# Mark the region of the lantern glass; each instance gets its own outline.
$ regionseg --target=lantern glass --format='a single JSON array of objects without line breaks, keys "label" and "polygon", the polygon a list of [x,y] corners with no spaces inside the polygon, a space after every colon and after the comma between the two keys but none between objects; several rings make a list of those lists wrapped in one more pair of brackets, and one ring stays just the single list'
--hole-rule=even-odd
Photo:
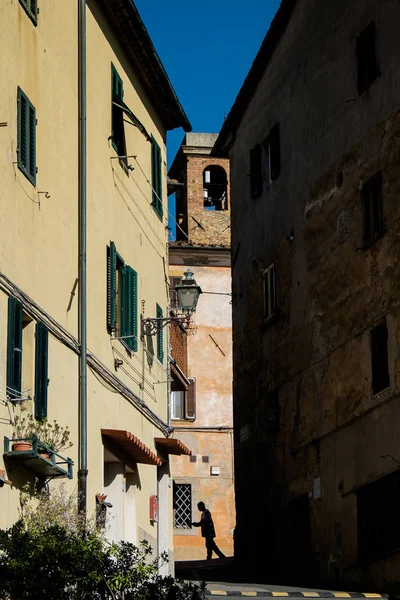
[{"label": "lantern glass", "polygon": [[189,270],[184,273],[185,277],[181,279],[181,281],[175,288],[178,297],[179,307],[182,311],[189,313],[195,312],[197,307],[199,296],[202,292],[200,286],[198,285],[193,277],[193,273]]}]

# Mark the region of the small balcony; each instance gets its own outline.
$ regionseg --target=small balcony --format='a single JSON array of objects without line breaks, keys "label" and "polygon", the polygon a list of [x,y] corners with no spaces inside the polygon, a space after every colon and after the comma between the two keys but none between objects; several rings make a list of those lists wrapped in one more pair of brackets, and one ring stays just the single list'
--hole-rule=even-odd
[{"label": "small balcony", "polygon": [[[11,439],[5,436],[4,439],[4,459],[8,463],[10,470],[18,467],[23,466],[35,473],[39,478],[64,478],[73,479],[73,462],[71,458],[66,458],[57,453],[48,445],[42,442],[35,434],[27,438],[21,438]],[[24,442],[25,449],[17,450],[15,446]]]}]

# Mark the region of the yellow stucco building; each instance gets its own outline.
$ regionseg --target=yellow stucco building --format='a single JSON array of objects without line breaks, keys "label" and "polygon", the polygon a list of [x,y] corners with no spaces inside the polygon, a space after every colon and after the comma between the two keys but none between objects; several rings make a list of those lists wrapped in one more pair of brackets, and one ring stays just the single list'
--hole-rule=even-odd
[{"label": "yellow stucco building", "polygon": [[[166,439],[172,439],[168,413],[168,359],[166,331],[141,341],[140,318],[166,315],[168,303],[167,214],[165,131],[176,127],[191,128],[132,0],[47,1],[19,0],[0,4],[0,69],[2,84],[0,112],[0,184],[2,233],[0,243],[0,402],[0,433],[6,444],[0,467],[1,477],[13,483],[1,488],[0,528],[10,526],[18,517],[19,491],[26,482],[54,486],[62,474],[72,490],[78,488],[78,472],[88,514],[95,513],[96,494],[107,494],[109,521],[107,535],[114,540],[149,540],[156,551],[172,551],[172,519],[169,454],[187,449]],[[54,420],[71,431],[72,448],[60,455],[71,458],[69,465],[55,455],[37,458],[35,448],[18,457],[6,439],[12,439],[15,415],[30,415]],[[150,497],[158,496],[158,515],[150,511]],[[87,348],[86,360],[82,360],[81,348]]]}]

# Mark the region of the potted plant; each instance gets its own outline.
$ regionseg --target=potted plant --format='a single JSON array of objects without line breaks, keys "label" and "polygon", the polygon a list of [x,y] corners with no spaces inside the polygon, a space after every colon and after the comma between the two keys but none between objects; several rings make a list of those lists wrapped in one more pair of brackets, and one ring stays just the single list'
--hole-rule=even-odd
[{"label": "potted plant", "polygon": [[28,451],[32,449],[32,442],[27,438],[31,438],[33,434],[32,430],[34,423],[33,424],[34,419],[32,414],[28,414],[27,416],[22,417],[17,415],[14,419],[14,428],[12,438],[16,440],[12,445],[12,451]]},{"label": "potted plant", "polygon": [[[14,442],[11,450],[16,451],[30,450],[32,446],[31,442],[23,438],[30,438],[34,435],[38,438],[39,442],[38,452],[48,457],[48,451],[45,446],[49,447],[54,452],[61,452],[68,449],[73,445],[70,439],[70,432],[68,427],[62,427],[55,419],[52,423],[46,419],[40,420],[35,419],[32,414],[28,414],[26,417],[16,416],[14,420],[14,425],[13,438],[21,441]],[[39,443],[43,444],[42,448]]]}]

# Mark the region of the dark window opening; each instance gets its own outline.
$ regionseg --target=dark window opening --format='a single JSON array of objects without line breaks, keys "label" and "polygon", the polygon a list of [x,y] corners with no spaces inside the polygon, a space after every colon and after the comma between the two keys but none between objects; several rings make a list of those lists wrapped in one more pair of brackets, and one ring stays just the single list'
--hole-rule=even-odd
[{"label": "dark window opening", "polygon": [[380,171],[364,184],[362,191],[363,212],[364,224],[364,230],[363,234],[364,242],[369,242],[373,241],[380,236],[383,232],[382,201],[382,179]]},{"label": "dark window opening", "polygon": [[398,508],[400,504],[400,469],[376,481],[365,486],[358,490],[357,495],[358,541],[358,552],[361,560],[373,560],[400,549],[400,512]]},{"label": "dark window opening", "polygon": [[190,529],[192,520],[192,491],[191,484],[178,484],[174,482],[173,485],[173,525],[175,529]]},{"label": "dark window opening", "polygon": [[267,137],[262,144],[258,144],[250,150],[250,175],[251,197],[256,198],[261,195],[262,191],[269,188],[272,182],[278,178],[281,170],[280,147],[280,127],[278,122],[271,129]]},{"label": "dark window opening", "polygon": [[376,32],[375,23],[372,21],[362,32],[357,38],[356,46],[358,77],[358,92],[360,96],[375,80],[379,74],[376,55]]},{"label": "dark window opening", "polygon": [[128,172],[128,165],[126,155],[127,155],[124,122],[124,112],[122,108],[123,98],[124,97],[123,84],[122,80],[114,66],[115,65],[111,65],[111,76],[112,98],[112,126],[111,139],[112,145],[117,154],[120,158],[119,163],[127,174]]},{"label": "dark window opening", "polygon": [[276,312],[276,277],[275,264],[273,263],[263,272],[264,278],[263,282],[264,288],[264,318],[267,319],[271,318]]},{"label": "dark window opening", "polygon": [[227,210],[227,176],[223,167],[216,165],[209,165],[203,172],[203,198],[204,208],[207,210],[214,210],[218,211],[223,210]]},{"label": "dark window opening", "polygon": [[386,321],[375,327],[371,332],[371,352],[372,374],[372,383],[373,395],[377,394],[383,390],[388,388],[390,384],[388,365],[388,335]]}]

